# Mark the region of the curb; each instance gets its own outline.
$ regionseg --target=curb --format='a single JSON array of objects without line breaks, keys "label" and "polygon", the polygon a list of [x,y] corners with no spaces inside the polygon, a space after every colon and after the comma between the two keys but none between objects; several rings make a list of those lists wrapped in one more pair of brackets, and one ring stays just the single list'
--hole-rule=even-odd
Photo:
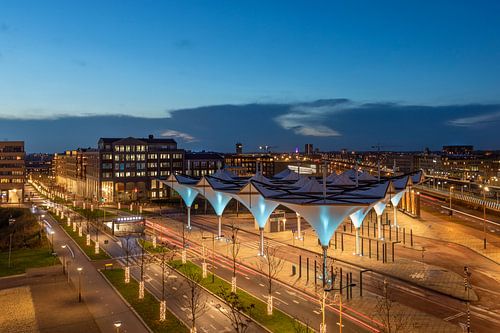
[{"label": "curb", "polygon": [[143,319],[131,305],[121,294],[116,288],[107,278],[101,271],[101,269],[98,269],[99,274],[103,277],[106,282],[110,285],[115,292],[140,321],[143,325],[150,333],[154,333],[145,322]]},{"label": "curb", "polygon": [[[272,333],[274,332],[270,330],[262,324],[243,312],[240,312],[242,315],[249,319],[256,324],[266,331],[267,332]],[[218,299],[222,302],[225,303],[223,299],[219,296],[200,284],[201,288],[202,288],[208,293]],[[168,265],[172,270],[176,272],[180,275],[184,277],[186,279],[190,279],[177,269],[175,268],[170,265]],[[259,298],[248,292],[240,288],[237,288],[245,292],[255,298],[259,300]],[[220,279],[224,281],[229,284],[229,282],[221,277],[217,276]],[[281,312],[290,317],[289,315],[284,312],[280,310]],[[198,267],[200,267],[194,263],[191,261],[192,264]],[[151,256],[151,252],[150,252],[146,250],[146,252],[148,252]]]}]

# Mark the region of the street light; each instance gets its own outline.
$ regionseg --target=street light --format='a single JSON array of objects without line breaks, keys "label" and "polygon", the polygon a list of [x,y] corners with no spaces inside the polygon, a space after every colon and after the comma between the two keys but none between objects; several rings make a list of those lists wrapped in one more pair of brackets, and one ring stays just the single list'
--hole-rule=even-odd
[{"label": "street light", "polygon": [[[63,268],[62,266],[63,270],[63,274],[65,274],[66,259],[66,255],[65,257],[64,252],[62,256],[63,262],[62,264]],[[61,247],[63,250],[66,249],[67,246],[65,245],[61,245]]]},{"label": "street light", "polygon": [[55,232],[52,230],[50,231],[51,239],[51,252],[54,253],[54,236]]},{"label": "street light", "polygon": [[[352,283],[344,286],[340,288],[325,288],[324,290],[322,302],[322,322],[320,328],[320,333],[325,333],[327,332],[326,328],[325,317],[325,306],[326,294],[327,292],[336,291],[340,291],[344,289],[356,286],[356,284]],[[335,298],[337,298],[338,296],[339,302],[339,322],[336,324],[339,325],[339,332],[342,333],[343,324],[342,323],[342,298],[341,294],[335,294]]]},{"label": "street light", "polygon": [[115,321],[113,324],[115,328],[117,333],[121,332],[120,331],[120,326],[121,328],[122,322],[120,321]]},{"label": "street light", "polygon": [[79,277],[78,280],[78,301],[80,302],[82,301],[81,292],[81,276],[83,268],[82,267],[78,267],[77,269]]},{"label": "street light", "polygon": [[215,241],[216,238],[222,238],[225,236],[223,235],[219,236],[219,237],[214,234],[211,235],[213,236],[207,236],[203,237],[202,235],[202,240],[205,239],[212,239],[212,283],[216,282],[215,281]]},{"label": "street light", "polygon": [[484,186],[480,185],[480,188],[482,188],[483,194],[483,235],[484,233],[483,240],[483,244],[485,250],[486,248],[486,242],[487,244],[486,235],[486,192],[489,192],[489,188],[486,186]]}]

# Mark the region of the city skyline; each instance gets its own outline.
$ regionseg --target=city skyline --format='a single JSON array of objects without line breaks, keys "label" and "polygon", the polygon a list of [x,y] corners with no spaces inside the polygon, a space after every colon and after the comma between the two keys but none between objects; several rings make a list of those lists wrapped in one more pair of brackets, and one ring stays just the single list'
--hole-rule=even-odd
[{"label": "city skyline", "polygon": [[437,106],[405,105],[393,103],[373,103],[361,104],[344,98],[306,103],[284,104],[258,104],[210,106],[176,111],[164,118],[150,118],[121,115],[90,115],[78,117],[63,116],[46,119],[3,119],[0,124],[3,139],[26,141],[27,152],[61,152],[69,149],[95,147],[99,137],[145,137],[152,133],[155,137],[167,137],[176,139],[182,148],[198,151],[205,150],[209,151],[232,152],[236,142],[242,142],[246,152],[259,151],[258,146],[269,145],[273,151],[292,152],[297,147],[302,151],[305,143],[311,143],[322,151],[332,151],[344,149],[366,151],[373,150],[373,146],[380,144],[383,150],[400,151],[422,151],[426,148],[436,151],[447,145],[460,145],[469,144],[480,150],[500,149],[499,142],[490,141],[491,132],[497,127],[500,120],[500,104],[482,105],[451,105]]}]

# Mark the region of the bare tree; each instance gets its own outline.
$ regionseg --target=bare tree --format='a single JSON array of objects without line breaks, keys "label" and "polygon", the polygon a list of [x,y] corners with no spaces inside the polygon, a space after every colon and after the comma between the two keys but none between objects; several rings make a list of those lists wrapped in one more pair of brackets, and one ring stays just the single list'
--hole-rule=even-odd
[{"label": "bare tree", "polygon": [[231,291],[235,294],[237,290],[237,286],[236,265],[238,256],[240,249],[240,244],[238,241],[238,234],[240,229],[236,226],[235,221],[233,218],[230,225],[231,227],[231,253],[233,273],[231,284]]},{"label": "bare tree", "polygon": [[160,251],[155,257],[161,269],[162,273],[162,278],[161,276],[162,284],[162,295],[160,305],[160,321],[166,321],[166,310],[165,289],[166,283],[173,270],[173,269],[169,264],[173,259],[176,253],[175,246],[168,248],[167,244],[162,244],[160,247]]},{"label": "bare tree", "polygon": [[272,294],[273,290],[273,282],[282,269],[284,264],[283,259],[278,256],[278,248],[269,246],[268,241],[264,246],[264,254],[261,259],[258,263],[258,268],[265,276],[267,280],[268,288],[267,315],[273,315],[273,298]]},{"label": "bare tree", "polygon": [[132,248],[130,243],[130,239],[132,238],[130,234],[127,234],[125,237],[125,245],[124,250],[126,258],[126,264],[124,273],[124,281],[125,283],[129,283],[130,281],[130,257]]},{"label": "bare tree", "polygon": [[237,293],[230,291],[221,285],[218,295],[222,298],[229,309],[229,311],[221,311],[221,313],[227,317],[231,322],[232,327],[236,333],[243,333],[247,331],[252,321],[250,317],[252,312],[255,307],[253,303],[248,305],[242,301]]},{"label": "bare tree", "polygon": [[206,298],[204,295],[204,291],[200,283],[203,279],[201,274],[195,267],[191,266],[186,266],[184,273],[186,277],[186,282],[188,289],[187,306],[190,312],[191,329],[191,333],[196,333],[196,320],[206,312],[208,308],[207,307]]},{"label": "bare tree", "polygon": [[384,279],[383,283],[379,284],[378,288],[381,292],[381,296],[377,296],[377,303],[375,307],[375,313],[381,324],[379,328],[381,332],[388,333],[406,332],[410,327],[410,323],[411,319],[410,314],[405,311],[399,303],[397,303],[393,300],[392,291],[389,287],[388,280]]}]

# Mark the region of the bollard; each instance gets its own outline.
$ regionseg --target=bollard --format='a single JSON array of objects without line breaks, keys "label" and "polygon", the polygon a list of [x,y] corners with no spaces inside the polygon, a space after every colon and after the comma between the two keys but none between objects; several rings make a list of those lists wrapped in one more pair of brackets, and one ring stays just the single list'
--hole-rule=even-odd
[{"label": "bollard", "polygon": [[306,260],[306,281],[309,282],[309,257],[307,257]]},{"label": "bollard", "polygon": [[302,264],[301,255],[299,255],[299,278],[301,278],[302,272]]},{"label": "bollard", "polygon": [[350,272],[349,275],[349,282],[350,280],[349,285],[350,285],[349,288],[350,299],[352,299],[353,295],[352,297],[352,283],[353,285],[352,278],[352,272]]},{"label": "bollard", "polygon": [[[346,292],[347,300],[351,299],[350,298],[349,286],[348,288],[347,286]],[[349,285],[349,274],[350,273],[346,272],[346,285]]]},{"label": "bollard", "polygon": [[296,275],[296,266],[294,265],[292,265],[292,268],[291,275],[294,276]]}]

